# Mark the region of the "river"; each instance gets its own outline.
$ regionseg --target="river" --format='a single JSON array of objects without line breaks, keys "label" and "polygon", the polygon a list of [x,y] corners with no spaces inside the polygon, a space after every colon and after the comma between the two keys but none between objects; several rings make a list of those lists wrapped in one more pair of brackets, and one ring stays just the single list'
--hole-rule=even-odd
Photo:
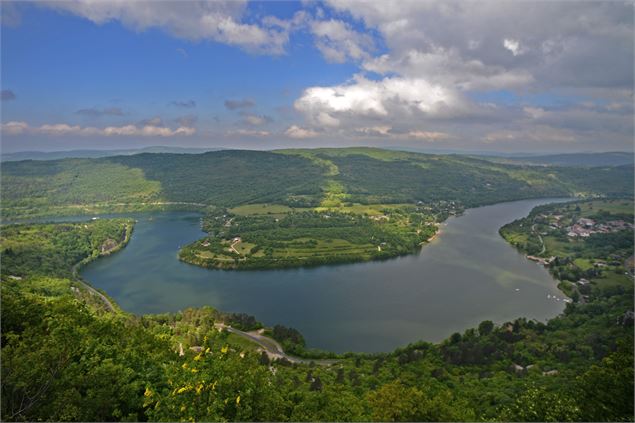
[{"label": "river", "polygon": [[417,340],[438,341],[488,319],[500,323],[520,317],[534,318],[543,321],[560,313],[564,307],[563,294],[556,288],[556,282],[542,266],[528,260],[503,240],[498,233],[499,226],[526,215],[537,205],[563,199],[539,199],[504,203],[467,210],[463,216],[449,218],[441,228],[441,234],[419,253],[386,261],[299,269],[256,271],[227,271],[206,269],[180,262],[176,257],[179,247],[202,237],[199,214],[174,212],[128,215],[139,219],[127,248],[113,255],[93,262],[82,271],[82,276],[94,286],[107,292],[124,310],[138,314],[174,311],[193,306],[211,305],[219,310],[252,314],[266,325],[281,324],[299,329],[306,338],[308,346],[339,352],[352,351],[378,352],[391,350]]}]

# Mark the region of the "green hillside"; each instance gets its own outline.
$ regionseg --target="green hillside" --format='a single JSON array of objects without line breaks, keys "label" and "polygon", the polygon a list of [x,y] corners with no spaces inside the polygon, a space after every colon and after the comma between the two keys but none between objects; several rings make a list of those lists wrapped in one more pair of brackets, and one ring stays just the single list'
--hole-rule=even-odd
[{"label": "green hillside", "polygon": [[285,150],[273,152],[249,151],[221,151],[202,154],[168,154],[152,153],[91,159],[64,159],[60,160],[7,162],[2,164],[2,210],[4,218],[9,219],[51,214],[73,214],[172,207],[191,208],[210,206],[232,207],[245,204],[274,203],[296,207],[336,206],[363,204],[431,202],[439,200],[456,201],[467,207],[525,198],[582,194],[633,195],[633,166],[597,167],[592,169],[524,166],[493,163],[466,157],[419,154],[368,148],[347,148],[343,149]]}]

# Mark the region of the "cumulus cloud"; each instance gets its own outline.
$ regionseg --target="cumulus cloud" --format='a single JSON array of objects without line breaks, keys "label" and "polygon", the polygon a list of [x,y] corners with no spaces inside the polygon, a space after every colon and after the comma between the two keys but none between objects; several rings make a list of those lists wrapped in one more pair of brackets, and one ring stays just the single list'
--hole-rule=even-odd
[{"label": "cumulus cloud", "polygon": [[17,98],[16,97],[15,93],[11,90],[1,90],[0,93],[0,99],[3,101],[7,101],[14,100]]},{"label": "cumulus cloud", "polygon": [[18,135],[26,132],[29,128],[28,124],[24,122],[14,121],[10,121],[2,124],[1,128],[3,133],[10,135]]},{"label": "cumulus cloud", "polygon": [[503,46],[507,49],[515,56],[516,56],[523,53],[522,52],[519,41],[511,39],[504,39],[503,42]]},{"label": "cumulus cloud", "polygon": [[251,108],[251,107],[255,106],[255,102],[253,100],[249,99],[240,99],[238,100],[228,99],[224,101],[224,103],[225,107],[230,110],[235,110]]},{"label": "cumulus cloud", "polygon": [[[391,2],[342,0],[329,0],[329,4],[338,11],[348,13],[379,33],[388,48],[381,71],[411,76],[415,72],[420,77],[432,79],[435,71],[446,74],[450,82],[471,88],[482,78],[497,76],[489,82],[492,89],[509,87],[509,79],[517,80],[517,86],[545,89],[566,86],[577,88],[593,86],[633,88],[633,15],[632,4],[621,2],[507,2],[491,1],[469,2],[460,1],[432,2],[404,0],[396,8]],[[367,67],[377,69],[378,63],[369,63]],[[518,82],[518,75],[526,76]]]},{"label": "cumulus cloud", "polygon": [[346,123],[356,122],[360,119],[394,121],[398,121],[403,118],[419,119],[423,117],[433,118],[438,117],[446,117],[464,112],[468,105],[454,92],[421,79],[390,77],[375,81],[358,76],[352,82],[330,87],[311,87],[305,90],[300,98],[295,101],[294,107],[305,115],[309,122],[315,125],[336,127]]},{"label": "cumulus cloud", "polygon": [[363,69],[381,74],[393,73],[397,70],[400,75],[416,78],[424,75],[429,81],[465,91],[470,90],[504,89],[524,87],[533,82],[533,76],[528,71],[521,69],[510,70],[498,65],[487,65],[480,60],[474,59],[467,61],[463,60],[456,49],[447,49],[438,47],[425,52],[415,49],[404,51],[401,56],[386,54],[368,60],[363,63]]},{"label": "cumulus cloud", "polygon": [[[554,2],[528,3],[487,1],[479,2],[428,2],[405,0],[396,7],[392,3],[367,0],[327,0],[332,10],[327,19],[317,14],[307,22],[316,46],[330,62],[356,62],[364,74],[354,75],[350,81],[329,86],[308,86],[294,103],[294,108],[305,117],[305,122],[296,125],[336,136],[369,137],[451,143],[480,143],[532,150],[528,143],[548,148],[557,143],[600,147],[598,140],[627,149],[632,149],[633,53],[634,49],[632,5],[615,2]],[[591,98],[593,105],[583,107],[570,104],[574,98]],[[540,106],[542,96],[549,105],[564,99],[558,108]],[[374,54],[376,45],[381,45],[382,54]]]},{"label": "cumulus cloud", "polygon": [[300,127],[296,125],[293,125],[285,130],[284,134],[288,137],[296,139],[304,139],[316,137],[319,133],[315,131],[310,129]]},{"label": "cumulus cloud", "polygon": [[79,125],[72,125],[64,123],[50,124],[44,124],[40,126],[30,126],[27,122],[12,121],[2,124],[2,133],[9,135],[36,134],[54,136],[68,135],[75,136],[127,136],[160,137],[185,136],[193,135],[196,131],[195,128],[181,126],[174,129],[167,127],[152,125],[136,125],[110,126],[102,128],[92,127],[83,127]]},{"label": "cumulus cloud", "polygon": [[192,108],[196,107],[196,101],[189,99],[191,100],[175,100],[170,102],[170,105],[177,107],[184,108]]},{"label": "cumulus cloud", "polygon": [[74,113],[84,116],[94,118],[105,116],[123,116],[124,114],[121,108],[115,107],[111,107],[109,108],[87,108],[78,110]]},{"label": "cumulus cloud", "polygon": [[337,63],[342,63],[348,60],[357,61],[370,58],[369,51],[374,49],[374,43],[372,37],[366,34],[357,32],[352,29],[350,25],[343,21],[331,19],[332,20],[316,20],[311,22],[310,27],[311,31],[315,38],[315,45],[327,61]]},{"label": "cumulus cloud", "polygon": [[253,53],[277,55],[283,54],[289,37],[288,32],[279,26],[264,26],[254,22],[245,23],[242,19],[247,5],[246,1],[188,1],[186,8],[180,1],[154,1],[142,0],[138,1],[118,0],[103,1],[99,0],[77,0],[75,1],[48,1],[41,3],[51,8],[83,17],[97,24],[103,24],[113,21],[118,21],[124,26],[135,31],[142,31],[154,28],[159,28],[178,38],[194,41],[209,40],[236,46]]}]

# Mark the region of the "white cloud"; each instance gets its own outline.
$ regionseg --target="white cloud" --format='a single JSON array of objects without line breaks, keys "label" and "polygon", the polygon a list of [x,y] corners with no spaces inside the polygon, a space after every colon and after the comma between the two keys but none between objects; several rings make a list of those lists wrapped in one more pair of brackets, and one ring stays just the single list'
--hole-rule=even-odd
[{"label": "white cloud", "polygon": [[129,136],[158,137],[189,136],[195,133],[197,129],[190,127],[178,127],[174,129],[149,124],[145,125],[138,125],[110,126],[102,128],[92,127],[84,127],[77,125],[71,125],[63,123],[51,124],[45,124],[35,127],[31,126],[25,122],[18,122],[12,121],[2,125],[2,132],[8,135],[35,134],[54,136],[68,135],[75,136]]},{"label": "white cloud", "polygon": [[18,135],[24,133],[28,130],[28,124],[25,122],[13,121],[2,124],[1,128],[3,133],[10,135]]},{"label": "white cloud", "polygon": [[523,53],[519,41],[513,39],[509,39],[505,38],[503,41],[503,46],[513,54],[513,56],[517,56]]},{"label": "white cloud", "polygon": [[296,139],[302,139],[311,138],[317,136],[318,134],[317,132],[310,129],[303,128],[295,125],[292,125],[284,132],[286,136]]},{"label": "white cloud", "polygon": [[[381,36],[388,50],[382,71],[435,81],[435,75],[444,75],[445,80],[471,88],[486,76],[497,76],[489,81],[491,89],[508,87],[511,78],[519,87],[545,89],[569,87],[576,89],[596,87],[632,90],[634,45],[632,4],[625,2],[516,2],[482,1],[476,2],[454,1],[434,2],[414,0],[402,0],[397,8],[392,2],[365,0],[328,0],[329,4],[338,12],[348,13]],[[365,66],[377,67],[376,57]],[[425,65],[413,63],[413,59],[424,60]]]},{"label": "white cloud", "polygon": [[328,62],[342,63],[348,60],[358,61],[364,59],[368,59],[370,56],[368,52],[374,48],[373,38],[366,34],[357,32],[352,29],[349,24],[343,21],[331,19],[332,20],[322,20],[312,21],[310,25],[311,31],[315,37],[316,46]]},{"label": "white cloud", "polygon": [[312,124],[327,126],[339,126],[343,121],[357,118],[384,119],[396,118],[400,115],[433,117],[454,113],[465,107],[460,98],[454,93],[438,85],[433,85],[422,79],[391,77],[376,81],[357,76],[354,80],[346,84],[329,87],[311,87],[306,89],[300,98],[295,101],[294,106],[297,110],[303,113]]},{"label": "white cloud", "polygon": [[121,0],[77,0],[75,1],[49,1],[41,3],[57,10],[71,13],[89,20],[97,24],[104,24],[111,21],[118,21],[126,27],[136,31],[142,31],[152,28],[160,28],[176,37],[193,41],[210,40],[240,47],[250,52],[277,55],[284,53],[288,38],[288,31],[279,25],[266,27],[255,23],[241,23],[247,3],[243,1],[189,1],[185,3],[178,1],[155,1],[141,0],[137,1]]}]

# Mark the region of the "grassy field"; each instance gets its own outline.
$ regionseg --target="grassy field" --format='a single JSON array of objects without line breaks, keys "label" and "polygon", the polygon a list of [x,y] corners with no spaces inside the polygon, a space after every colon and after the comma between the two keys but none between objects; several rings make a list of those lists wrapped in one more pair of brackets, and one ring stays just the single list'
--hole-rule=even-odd
[{"label": "grassy field", "polygon": [[622,214],[633,215],[633,202],[628,200],[622,200],[616,199],[614,200],[598,200],[578,203],[580,210],[580,215],[583,217],[591,217],[599,212],[604,211],[613,214]]},{"label": "grassy field", "polygon": [[417,208],[411,205],[376,205],[372,206],[362,205],[345,206],[337,209],[321,209],[300,212],[295,211],[284,214],[268,214],[285,210],[267,205],[255,204],[239,208],[240,215],[221,210],[208,214],[203,221],[203,229],[210,235],[183,248],[179,254],[181,260],[206,267],[229,269],[258,269],[291,267],[361,261],[392,257],[416,251],[437,232],[436,222],[445,216],[442,210]]},{"label": "grassy field", "polygon": [[248,204],[229,209],[230,213],[241,216],[266,215],[277,215],[289,213],[295,210],[295,209],[285,205],[275,204]]}]

